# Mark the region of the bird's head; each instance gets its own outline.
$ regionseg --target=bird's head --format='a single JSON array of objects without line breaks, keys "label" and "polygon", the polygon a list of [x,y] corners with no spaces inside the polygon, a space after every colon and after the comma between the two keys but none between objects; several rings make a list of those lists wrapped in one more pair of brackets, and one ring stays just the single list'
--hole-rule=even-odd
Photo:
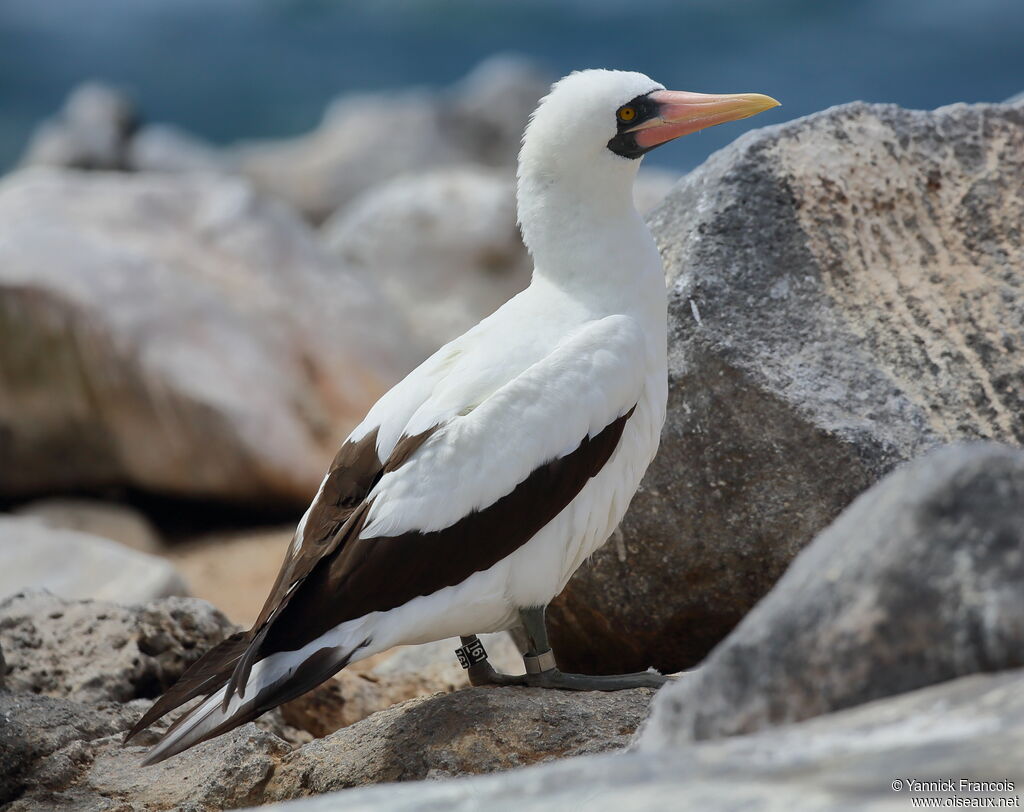
[{"label": "bird's head", "polygon": [[570,172],[574,169],[591,173],[632,163],[633,169],[647,151],[681,136],[718,124],[749,117],[778,105],[777,101],[765,95],[750,93],[719,95],[671,91],[641,73],[609,70],[586,70],[573,73],[557,82],[535,111],[525,132],[520,160],[521,170],[534,168],[546,172]]}]

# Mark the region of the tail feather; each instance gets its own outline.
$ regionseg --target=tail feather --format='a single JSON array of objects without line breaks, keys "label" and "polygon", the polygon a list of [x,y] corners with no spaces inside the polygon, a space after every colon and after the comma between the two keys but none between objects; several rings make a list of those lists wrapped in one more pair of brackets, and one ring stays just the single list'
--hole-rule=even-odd
[{"label": "tail feather", "polygon": [[208,651],[187,669],[175,684],[162,695],[140,719],[126,735],[124,741],[128,741],[164,715],[198,696],[211,693],[221,686],[234,669],[236,664],[248,647],[248,640],[245,634],[236,632]]},{"label": "tail feather", "polygon": [[146,756],[143,765],[154,764],[254,719],[268,710],[299,696],[335,674],[349,663],[356,652],[369,644],[368,638],[355,647],[344,649],[334,646],[321,647],[309,653],[305,651],[278,652],[255,663],[249,673],[246,685],[248,699],[234,693],[228,699],[229,681],[242,651],[218,669],[216,678],[205,681],[201,689],[182,691],[190,694],[185,700],[169,702],[166,710],[151,709],[133,729],[128,738],[171,709],[203,692],[207,693],[206,699],[175,722]]}]

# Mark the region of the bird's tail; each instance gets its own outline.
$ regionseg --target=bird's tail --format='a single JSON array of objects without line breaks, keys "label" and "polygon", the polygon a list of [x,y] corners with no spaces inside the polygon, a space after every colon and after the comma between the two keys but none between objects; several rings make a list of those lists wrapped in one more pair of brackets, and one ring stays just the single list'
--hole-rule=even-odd
[{"label": "bird's tail", "polygon": [[307,646],[300,650],[277,652],[255,662],[248,674],[242,689],[227,697],[235,667],[252,643],[241,633],[225,640],[197,661],[168,692],[159,699],[125,737],[126,742],[162,716],[201,694],[206,698],[175,721],[144,759],[143,765],[154,764],[254,719],[263,713],[306,692],[339,671],[365,643],[355,646]]}]

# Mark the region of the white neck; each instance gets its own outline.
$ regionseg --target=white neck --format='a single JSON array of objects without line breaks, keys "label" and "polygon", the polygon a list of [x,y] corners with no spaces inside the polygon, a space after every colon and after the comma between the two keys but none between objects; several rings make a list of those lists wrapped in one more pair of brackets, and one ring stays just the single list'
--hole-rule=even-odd
[{"label": "white neck", "polygon": [[639,162],[612,158],[596,167],[555,165],[549,160],[537,159],[525,145],[520,158],[517,208],[524,241],[534,259],[534,278],[562,288],[581,300],[603,302],[606,307],[615,302],[627,303],[637,298],[664,301],[664,283],[660,259],[653,238],[633,204],[633,186]]}]

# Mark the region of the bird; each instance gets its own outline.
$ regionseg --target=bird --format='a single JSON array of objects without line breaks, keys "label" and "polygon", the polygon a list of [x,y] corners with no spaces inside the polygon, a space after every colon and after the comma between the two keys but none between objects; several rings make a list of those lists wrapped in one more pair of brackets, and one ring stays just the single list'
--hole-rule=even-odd
[{"label": "bird", "polygon": [[[720,95],[671,91],[642,73],[596,69],[573,72],[552,85],[525,127],[516,175],[517,219],[534,267],[530,285],[464,334],[444,345],[380,398],[340,447],[307,511],[299,521],[275,583],[252,629],[233,634],[199,658],[127,733],[126,742],[164,715],[195,699],[202,698],[174,722],[147,754],[144,763],[154,763],[224,733],[310,690],[349,664],[395,646],[461,637],[459,657],[473,685],[526,685],[574,690],[614,690],[642,686],[657,688],[668,679],[652,669],[634,674],[592,676],[560,672],[547,638],[544,609],[618,525],[657,450],[667,408],[667,296],[662,262],[654,239],[633,204],[632,187],[643,155],[664,143],[707,127],[755,115],[780,103],[756,92]],[[477,635],[520,627],[528,642],[523,675],[500,674],[491,667]]]}]

